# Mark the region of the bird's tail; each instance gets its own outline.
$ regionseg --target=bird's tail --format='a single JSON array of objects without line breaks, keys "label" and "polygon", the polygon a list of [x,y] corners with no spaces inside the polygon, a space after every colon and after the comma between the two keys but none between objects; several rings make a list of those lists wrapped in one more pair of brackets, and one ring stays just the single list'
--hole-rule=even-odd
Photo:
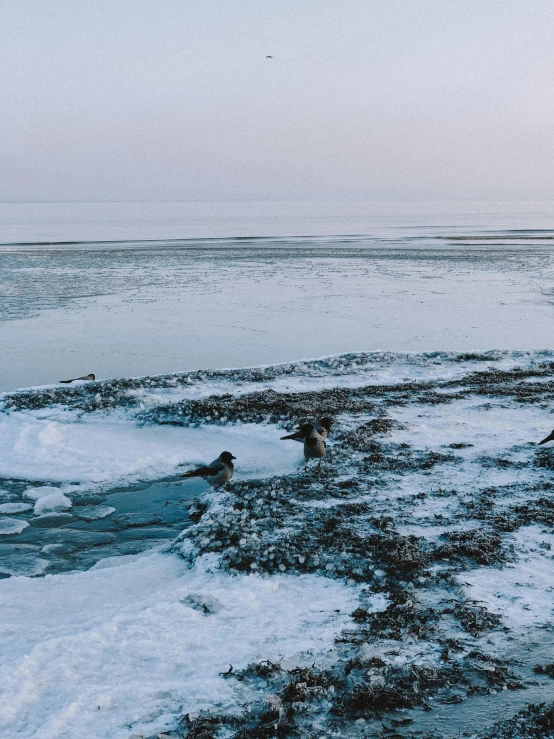
[{"label": "bird's tail", "polygon": [[194,470],[187,472],[180,475],[180,477],[184,478],[188,478],[198,476],[200,476],[199,472],[197,470]]}]

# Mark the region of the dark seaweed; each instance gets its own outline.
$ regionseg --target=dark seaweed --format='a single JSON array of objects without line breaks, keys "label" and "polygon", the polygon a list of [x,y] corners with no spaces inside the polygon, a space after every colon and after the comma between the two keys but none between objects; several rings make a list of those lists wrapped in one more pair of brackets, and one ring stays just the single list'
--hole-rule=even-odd
[{"label": "dark seaweed", "polygon": [[550,739],[554,733],[554,704],[543,704],[531,704],[508,719],[499,722],[475,739]]}]

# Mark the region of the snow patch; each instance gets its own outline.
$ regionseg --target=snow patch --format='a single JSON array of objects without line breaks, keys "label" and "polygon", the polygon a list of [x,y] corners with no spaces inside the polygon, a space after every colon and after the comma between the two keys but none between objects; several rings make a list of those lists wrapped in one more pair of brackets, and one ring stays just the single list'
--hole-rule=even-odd
[{"label": "snow patch", "polygon": [[[185,471],[178,466],[192,467],[210,462],[224,450],[229,450],[237,457],[235,474],[261,477],[292,472],[301,461],[302,445],[287,445],[279,441],[283,431],[273,426],[247,424],[236,426],[205,426],[198,428],[186,428],[167,426],[138,426],[124,414],[90,415],[81,421],[75,412],[59,411],[56,420],[44,420],[44,412],[26,411],[0,415],[0,447],[6,451],[0,459],[0,476],[63,483],[79,480],[90,485],[156,479]],[[29,489],[30,497],[46,495],[46,487]],[[49,492],[60,492],[58,488],[50,488]]]},{"label": "snow patch", "polygon": [[[332,648],[336,635],[351,622],[348,614],[357,606],[357,589],[315,575],[262,577],[254,575],[231,577],[217,571],[216,561],[205,556],[189,571],[179,558],[157,552],[117,563],[113,558],[109,567],[39,579],[14,578],[0,582],[0,604],[3,616],[0,626],[0,688],[3,698],[0,708],[0,733],[14,737],[93,736],[97,739],[127,739],[132,732],[149,734],[172,726],[181,714],[202,709],[239,710],[236,684],[219,676],[231,664],[238,670],[254,660],[287,658],[293,664],[300,662],[306,652],[322,653]],[[209,615],[188,605],[198,594],[219,606]]]}]

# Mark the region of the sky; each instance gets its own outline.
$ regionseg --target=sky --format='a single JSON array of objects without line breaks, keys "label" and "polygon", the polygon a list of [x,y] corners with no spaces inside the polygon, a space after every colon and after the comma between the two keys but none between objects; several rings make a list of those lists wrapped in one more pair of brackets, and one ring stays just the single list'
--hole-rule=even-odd
[{"label": "sky", "polygon": [[554,3],[550,0],[213,0],[2,0],[0,11],[0,201],[100,200],[349,199],[554,199]]}]

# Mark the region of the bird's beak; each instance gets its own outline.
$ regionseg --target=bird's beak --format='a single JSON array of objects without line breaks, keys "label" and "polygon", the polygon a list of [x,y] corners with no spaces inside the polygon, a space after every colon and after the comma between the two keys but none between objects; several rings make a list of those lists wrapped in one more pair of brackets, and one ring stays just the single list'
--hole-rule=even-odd
[{"label": "bird's beak", "polygon": [[298,431],[294,433],[283,437],[279,437],[282,439],[280,440],[295,439],[304,439],[305,434],[301,431]]},{"label": "bird's beak", "polygon": [[553,440],[554,440],[554,432],[552,432],[545,438],[541,441],[540,440],[539,445],[541,445]]},{"label": "bird's beak", "polygon": [[236,457],[232,455],[231,454],[231,459],[234,460],[236,459]]}]

